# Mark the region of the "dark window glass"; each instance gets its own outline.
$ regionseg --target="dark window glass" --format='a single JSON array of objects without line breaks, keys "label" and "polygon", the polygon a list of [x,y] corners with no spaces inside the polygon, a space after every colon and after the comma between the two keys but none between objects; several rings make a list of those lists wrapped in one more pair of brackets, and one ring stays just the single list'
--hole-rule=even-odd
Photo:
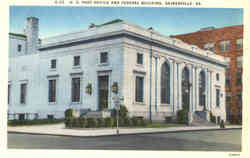
[{"label": "dark window glass", "polygon": [[216,106],[219,107],[220,105],[220,90],[218,89],[216,89]]},{"label": "dark window glass", "polygon": [[237,86],[242,85],[242,73],[241,72],[237,72],[237,74],[236,79],[237,77],[236,84]]},{"label": "dark window glass", "polygon": [[242,105],[242,95],[243,94],[239,93],[237,95],[237,104]]},{"label": "dark window glass", "polygon": [[205,95],[206,85],[205,72],[203,71],[201,71],[199,77],[199,104],[203,106],[205,106],[206,102],[206,93]]},{"label": "dark window glass", "polygon": [[239,50],[243,49],[243,39],[241,38],[242,39],[237,39],[236,42],[236,49]]},{"label": "dark window glass", "polygon": [[56,102],[56,80],[49,80],[49,102]]},{"label": "dark window glass", "polygon": [[143,88],[144,89],[143,85],[144,81],[144,78],[142,77],[137,76],[136,79],[136,102],[143,102],[143,90],[144,92]]},{"label": "dark window glass", "polygon": [[54,60],[51,60],[51,69],[55,69],[56,67],[56,59],[52,59]]},{"label": "dark window glass", "polygon": [[22,45],[19,44],[18,47],[18,52],[21,52],[22,48]]},{"label": "dark window glass", "polygon": [[11,85],[8,85],[8,105],[10,102],[10,97],[11,89]]},{"label": "dark window glass", "polygon": [[232,101],[232,97],[230,96],[226,96],[226,104],[227,104],[231,105]]},{"label": "dark window glass", "polygon": [[27,89],[27,85],[28,84],[24,83],[22,84],[21,85],[21,89],[20,102],[21,104],[25,104],[26,102],[26,95],[27,91],[26,93]]},{"label": "dark window glass", "polygon": [[230,41],[228,40],[226,41],[221,41],[219,44],[220,51],[225,52],[225,51],[229,51],[230,49]]},{"label": "dark window glass", "polygon": [[229,72],[227,72],[226,75],[226,87],[229,87],[230,89],[231,83],[231,76]]},{"label": "dark window glass", "polygon": [[54,115],[47,115],[48,120],[53,120],[54,119]]},{"label": "dark window glass", "polygon": [[107,63],[108,61],[108,53],[106,52],[102,52],[100,58],[100,63]]},{"label": "dark window glass", "polygon": [[72,78],[72,102],[80,102],[80,78]]},{"label": "dark window glass", "polygon": [[204,49],[207,50],[208,50],[213,52],[214,50],[214,43],[207,43],[204,45]]},{"label": "dark window glass", "polygon": [[137,53],[137,64],[143,64],[143,54],[139,53]]},{"label": "dark window glass", "polygon": [[25,114],[19,114],[18,117],[19,120],[25,120]]},{"label": "dark window glass", "polygon": [[216,76],[216,80],[219,81],[219,74],[217,72]]},{"label": "dark window glass", "polygon": [[166,104],[170,104],[170,67],[168,63],[166,61],[163,65],[162,63],[161,72],[161,103]]},{"label": "dark window glass", "polygon": [[74,56],[74,66],[79,66],[80,64],[80,56]]}]

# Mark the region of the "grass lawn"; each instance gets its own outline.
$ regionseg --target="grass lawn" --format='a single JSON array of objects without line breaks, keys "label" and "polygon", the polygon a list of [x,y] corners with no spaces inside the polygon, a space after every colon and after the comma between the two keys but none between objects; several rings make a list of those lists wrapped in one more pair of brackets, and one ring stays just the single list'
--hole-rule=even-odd
[{"label": "grass lawn", "polygon": [[175,127],[184,126],[188,126],[186,124],[182,123],[155,123],[151,124],[147,124],[146,127],[152,128],[153,127]]}]

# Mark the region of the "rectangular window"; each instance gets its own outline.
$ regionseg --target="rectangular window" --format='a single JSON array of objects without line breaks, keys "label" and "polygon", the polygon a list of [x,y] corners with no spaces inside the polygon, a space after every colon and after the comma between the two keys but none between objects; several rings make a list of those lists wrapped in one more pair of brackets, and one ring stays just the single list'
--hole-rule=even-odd
[{"label": "rectangular window", "polygon": [[18,120],[25,120],[25,115],[26,114],[22,113],[18,115]]},{"label": "rectangular window", "polygon": [[49,99],[48,97],[49,104],[50,103],[56,102],[56,81],[54,78],[53,80],[49,80],[49,97],[48,95]]},{"label": "rectangular window", "polygon": [[143,54],[139,53],[137,53],[137,64],[138,64],[142,65],[143,63]]},{"label": "rectangular window", "polygon": [[72,78],[72,102],[80,102],[80,78]]},{"label": "rectangular window", "polygon": [[100,55],[100,63],[108,63],[108,52],[102,52]]},{"label": "rectangular window", "polygon": [[22,45],[18,44],[18,49],[17,47],[19,53],[20,51],[21,53],[22,47]]},{"label": "rectangular window", "polygon": [[237,72],[236,79],[236,84],[237,86],[242,85],[242,72]]},{"label": "rectangular window", "polygon": [[220,105],[220,90],[218,89],[216,89],[216,106],[219,107]]},{"label": "rectangular window", "polygon": [[238,105],[242,105],[242,95],[243,94],[239,93],[237,95],[237,103]]},{"label": "rectangular window", "polygon": [[74,66],[80,66],[80,56],[74,56]]},{"label": "rectangular window", "polygon": [[214,43],[207,43],[204,45],[204,49],[207,50],[208,50],[213,52],[214,50]]},{"label": "rectangular window", "polygon": [[56,59],[52,59],[51,62],[51,69],[56,69]]},{"label": "rectangular window", "polygon": [[50,115],[47,115],[48,120],[53,120],[54,119],[54,115],[48,114]]},{"label": "rectangular window", "polygon": [[220,51],[225,52],[225,51],[229,51],[230,49],[230,41],[228,40],[224,41],[221,41],[219,44]]},{"label": "rectangular window", "polygon": [[136,95],[135,94],[136,98],[135,97],[136,101],[137,102],[143,102],[143,98],[144,84],[144,78],[142,77],[136,76],[136,87],[135,91]]},{"label": "rectangular window", "polygon": [[219,73],[216,73],[216,80],[219,81]]},{"label": "rectangular window", "polygon": [[242,68],[242,58],[243,60],[242,56],[238,56],[237,59],[237,66],[238,68]]},{"label": "rectangular window", "polygon": [[231,105],[232,101],[232,97],[230,96],[226,96],[226,103],[227,105]]},{"label": "rectangular window", "polygon": [[242,50],[243,48],[243,39],[241,38],[239,39],[237,39],[236,42],[236,49],[238,50]]},{"label": "rectangular window", "polygon": [[8,104],[10,104],[10,97],[11,89],[11,85],[8,85]]},{"label": "rectangular window", "polygon": [[226,87],[230,87],[231,85],[231,77],[229,72],[226,72]]},{"label": "rectangular window", "polygon": [[20,102],[21,104],[25,104],[26,102],[27,88],[27,84],[26,83],[22,83],[20,88],[21,88],[20,92],[21,90],[20,98]]}]

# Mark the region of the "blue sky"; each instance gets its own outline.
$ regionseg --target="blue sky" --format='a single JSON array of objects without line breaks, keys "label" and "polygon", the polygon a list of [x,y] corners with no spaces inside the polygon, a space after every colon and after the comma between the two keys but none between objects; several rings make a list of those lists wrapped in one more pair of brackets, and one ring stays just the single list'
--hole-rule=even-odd
[{"label": "blue sky", "polygon": [[10,9],[10,32],[19,33],[23,33],[24,24],[25,24],[26,17],[33,16],[40,18],[39,32],[41,38],[45,37],[87,29],[90,23],[101,24],[118,18],[128,22],[139,25],[145,28],[153,27],[156,31],[166,35],[172,35],[193,32],[205,27],[213,26],[218,28],[227,26],[243,24],[243,9],[219,8],[159,8],[139,7],[135,8],[121,7],[71,7],[33,6],[12,6]]}]

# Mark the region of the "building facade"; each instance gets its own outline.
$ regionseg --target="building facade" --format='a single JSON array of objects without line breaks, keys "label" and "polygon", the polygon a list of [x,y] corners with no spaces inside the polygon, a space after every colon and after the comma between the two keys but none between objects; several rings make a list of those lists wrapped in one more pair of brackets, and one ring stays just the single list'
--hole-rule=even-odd
[{"label": "building facade", "polygon": [[242,76],[243,68],[242,70],[243,52],[243,25],[236,25],[238,26],[233,26],[221,28],[215,28],[211,27],[202,29],[199,31],[191,33],[173,36],[174,37],[182,40],[187,43],[197,45],[200,49],[210,50],[221,56],[230,57],[230,63],[229,67],[226,71],[226,109],[228,122],[230,120],[242,120]]},{"label": "building facade", "polygon": [[[193,45],[189,45],[177,39],[164,36],[157,32],[150,29],[146,29],[139,26],[127,23],[121,20],[116,20],[100,25],[92,25],[86,30],[61,35],[39,40],[38,34],[38,30],[39,19],[32,17],[28,17],[24,35],[20,35],[11,33],[9,37],[10,42],[9,63],[8,109],[9,119],[59,118],[64,117],[64,111],[69,108],[73,108],[80,111],[84,109],[89,109],[93,111],[100,111],[115,108],[113,96],[123,96],[124,100],[123,103],[127,108],[130,116],[140,116],[146,119],[159,120],[165,120],[166,117],[175,117],[178,110],[185,108],[188,109],[189,122],[192,122],[194,115],[204,112],[204,119],[209,120],[209,113],[211,112],[221,120],[226,120],[225,107],[225,72],[227,65],[227,60],[223,57],[215,54],[208,50],[203,50]],[[32,41],[32,45],[28,43]],[[117,91],[114,90],[116,86]]]}]

